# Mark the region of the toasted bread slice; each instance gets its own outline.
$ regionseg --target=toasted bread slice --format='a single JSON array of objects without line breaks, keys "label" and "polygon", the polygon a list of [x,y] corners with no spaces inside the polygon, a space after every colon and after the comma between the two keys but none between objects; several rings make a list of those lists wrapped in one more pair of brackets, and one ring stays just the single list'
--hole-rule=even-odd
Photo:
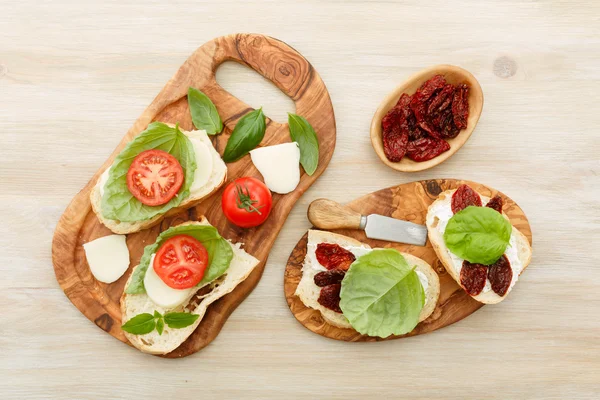
[{"label": "toasted bread slice", "polygon": [[[162,336],[155,330],[149,334],[137,335],[123,332],[131,344],[143,352],[153,354],[166,354],[174,350],[187,339],[200,323],[209,305],[234,290],[237,285],[246,279],[258,264],[259,260],[242,250],[239,244],[230,244],[234,254],[230,266],[223,275],[203,288],[201,287],[181,305],[171,310],[157,305],[145,294],[123,294],[120,300],[123,324],[140,313],[154,313],[155,310],[162,314],[175,311],[177,312],[186,311],[200,316],[195,323],[187,327],[179,329],[172,329],[165,325]],[[211,225],[204,217],[198,222],[187,222],[180,225]],[[125,286],[129,286],[133,271]]]},{"label": "toasted bread slice", "polygon": [[102,214],[102,203],[101,186],[104,172],[98,179],[97,183],[92,189],[90,196],[92,208],[101,223],[115,233],[120,234],[127,234],[139,231],[150,227],[158,223],[164,216],[174,215],[186,209],[196,205],[216,191],[225,182],[227,174],[227,168],[220,156],[213,146],[211,140],[204,130],[188,131],[180,130],[189,137],[198,139],[207,145],[212,157],[213,167],[212,173],[206,185],[199,189],[190,193],[189,197],[182,201],[179,206],[170,210],[164,214],[156,216],[150,219],[137,222],[125,222],[107,219]]},{"label": "toasted bread slice", "polygon": [[[324,307],[318,303],[321,288],[314,283],[314,276],[319,272],[325,270],[322,266],[313,267],[313,258],[310,253],[311,247],[323,242],[337,244],[343,247],[360,247],[366,252],[371,250],[370,246],[348,237],[341,235],[325,231],[309,230],[308,235],[307,253],[302,270],[303,274],[295,293],[306,306],[320,311],[323,317],[326,322],[337,327],[353,329],[344,315],[333,311]],[[420,314],[419,321],[420,322],[428,318],[434,310],[438,300],[440,292],[440,287],[439,278],[437,274],[429,264],[423,260],[407,253],[401,253],[410,265],[416,265],[416,270],[424,274],[427,278],[428,282],[428,286],[425,292],[426,302]]]},{"label": "toasted bread slice", "polygon": [[[462,264],[462,260],[452,254],[446,246],[443,237],[443,233],[440,229],[440,220],[436,211],[442,208],[451,207],[451,202],[452,196],[455,190],[447,190],[439,195],[438,199],[429,206],[426,221],[429,239],[438,257],[447,271],[460,286],[460,268],[457,263]],[[521,272],[529,265],[532,253],[532,249],[527,238],[518,229],[513,226],[510,245],[515,247],[510,251],[515,251],[514,255],[517,257],[520,265],[514,265],[511,260],[511,267],[513,267],[513,280],[507,292],[504,296],[500,296],[493,291],[484,289],[484,291],[478,295],[472,297],[479,302],[487,304],[495,304],[500,302],[505,299],[517,280]],[[486,205],[490,198],[485,196],[480,195],[482,201],[482,205]],[[504,217],[509,220],[508,216],[503,213]],[[514,267],[518,268],[517,274]]]}]

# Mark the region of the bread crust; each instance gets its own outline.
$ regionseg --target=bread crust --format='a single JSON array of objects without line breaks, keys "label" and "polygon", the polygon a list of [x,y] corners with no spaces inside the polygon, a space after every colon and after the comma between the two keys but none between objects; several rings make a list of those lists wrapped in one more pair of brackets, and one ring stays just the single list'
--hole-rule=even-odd
[{"label": "bread crust", "polygon": [[[92,189],[90,195],[90,200],[93,211],[100,222],[113,232],[117,234],[127,234],[132,233],[149,228],[157,224],[164,218],[168,216],[175,215],[189,208],[194,207],[213,194],[223,185],[227,178],[227,168],[223,161],[221,160],[223,170],[220,178],[211,191],[200,196],[195,197],[191,195],[179,204],[179,206],[171,209],[165,213],[156,216],[147,220],[136,222],[123,222],[116,220],[112,220],[105,218],[102,214],[102,199],[100,189],[100,184],[102,177],[101,173],[96,183]],[[218,157],[220,161],[220,155],[210,143],[209,149],[213,157]],[[199,131],[194,131],[190,132],[181,130],[187,135]],[[112,165],[107,167],[109,169]],[[166,124],[172,126],[171,124]]]},{"label": "bread crust", "polygon": [[[416,270],[424,274],[428,280],[428,288],[425,294],[427,301],[421,312],[419,319],[419,323],[428,318],[433,312],[436,306],[440,292],[440,284],[438,275],[427,262],[417,257],[410,254],[401,252],[409,264],[416,266]],[[301,282],[295,293],[306,306],[315,309],[320,312],[324,320],[329,324],[340,328],[353,329],[343,314],[337,313],[322,306],[316,302],[314,288],[320,289],[312,282]],[[318,244],[323,242],[336,244],[343,246],[363,247],[371,249],[371,247],[359,241],[349,237],[326,231],[313,230],[309,230],[308,235],[308,243]],[[303,268],[303,278],[305,273],[312,273],[311,269],[307,268]],[[305,264],[310,261],[305,259]],[[309,277],[312,281],[312,276]]]},{"label": "bread crust", "polygon": [[[432,216],[432,211],[439,202],[450,201],[455,189],[442,192],[438,197],[428,208],[426,221],[429,239],[436,254],[444,266],[446,270],[461,287],[459,274],[455,270],[452,260],[448,254],[446,246],[442,235],[437,228],[437,219]],[[517,238],[518,256],[523,266],[522,270],[520,271],[519,275],[526,269],[530,262],[532,253],[532,249],[528,240],[523,233],[513,226],[512,228]],[[471,297],[480,302],[486,304],[496,304],[504,300],[507,296],[508,292],[503,296],[498,296],[494,291],[490,291]],[[483,202],[486,204],[489,198],[480,194]],[[507,215],[503,212],[503,216],[510,221]]]}]

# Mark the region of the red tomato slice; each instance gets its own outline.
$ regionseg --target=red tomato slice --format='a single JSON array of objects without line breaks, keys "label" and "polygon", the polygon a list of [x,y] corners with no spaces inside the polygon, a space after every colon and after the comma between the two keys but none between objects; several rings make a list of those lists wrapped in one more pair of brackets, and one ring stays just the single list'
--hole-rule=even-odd
[{"label": "red tomato slice", "polygon": [[209,259],[207,251],[203,244],[190,235],[178,235],[167,240],[163,243],[157,252],[154,260],[153,267],[157,275],[170,287],[176,289],[185,289],[193,287],[199,283],[202,279],[208,266]]},{"label": "red tomato slice", "polygon": [[272,198],[271,193],[265,184],[257,179],[250,177],[237,178],[227,186],[224,191],[222,197],[222,208],[224,213],[228,220],[239,227],[248,228],[257,226],[263,223],[268,217],[272,207]]},{"label": "red tomato slice", "polygon": [[180,164],[176,158],[167,152],[160,150],[147,150],[137,155],[134,159],[127,173],[127,186],[132,195],[145,205],[152,206],[162,205],[168,203],[177,193],[183,184],[184,178],[183,170]]}]

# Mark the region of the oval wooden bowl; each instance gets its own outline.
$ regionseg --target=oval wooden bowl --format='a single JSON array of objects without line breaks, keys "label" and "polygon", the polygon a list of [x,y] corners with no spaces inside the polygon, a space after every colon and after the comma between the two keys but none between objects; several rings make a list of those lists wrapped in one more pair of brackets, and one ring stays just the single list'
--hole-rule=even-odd
[{"label": "oval wooden bowl", "polygon": [[[423,70],[413,75],[398,87],[383,100],[372,119],[370,130],[371,141],[375,151],[383,163],[396,170],[406,172],[414,172],[429,169],[441,163],[449,158],[460,149],[473,133],[481,114],[484,102],[482,89],[478,81],[471,73],[460,67],[449,65],[438,65]],[[385,155],[383,146],[381,121],[390,109],[394,107],[403,93],[412,95],[427,80],[438,74],[443,75],[448,82],[453,84],[466,83],[470,86],[469,97],[469,115],[467,128],[459,133],[457,137],[446,140],[451,145],[449,150],[430,160],[422,162],[416,162],[404,156],[400,162],[390,162]]]},{"label": "oval wooden bowl", "polygon": [[[312,66],[302,55],[283,42],[266,36],[254,34],[236,34],[216,38],[198,48],[181,67],[137,120],[110,157],[69,205],[57,225],[53,240],[52,253],[56,278],[67,296],[84,315],[102,329],[121,341],[128,343],[121,329],[120,297],[132,268],[138,264],[145,246],[154,242],[160,232],[188,220],[196,220],[203,215],[215,226],[223,237],[237,243],[244,243],[244,249],[261,261],[245,281],[209,307],[199,326],[186,341],[165,357],[181,357],[194,353],[210,343],[217,335],[231,313],[255,287],[260,279],[270,250],[276,237],[294,204],[324,170],[332,157],[336,139],[335,120],[331,101],[324,83]],[[130,270],[112,285],[99,282],[92,276],[81,244],[112,233],[101,224],[91,209],[89,194],[101,172],[110,165],[123,147],[153,121],[178,122],[183,129],[189,130],[193,128],[187,100],[188,87],[192,86],[205,92],[216,105],[225,127],[222,134],[211,137],[214,147],[222,154],[229,137],[238,120],[253,109],[226,91],[216,82],[215,73],[220,64],[229,60],[235,61],[251,68],[272,82],[295,102],[296,113],[308,119],[317,133],[320,150],[318,168],[311,177],[302,171],[300,183],[294,191],[286,195],[274,194],[271,216],[263,225],[250,229],[241,229],[229,223],[221,211],[221,193],[227,182],[217,191],[198,205],[163,219],[158,225],[126,236],[130,255]],[[291,141],[287,124],[281,124],[267,118],[266,133],[261,145],[265,146]],[[243,176],[260,176],[248,155],[236,162],[227,165],[227,181]]]},{"label": "oval wooden bowl", "polygon": [[[405,335],[382,338],[361,335],[353,329],[338,328],[325,322],[319,311],[306,307],[294,293],[302,276],[302,267],[306,253],[307,241],[307,233],[302,237],[293,250],[288,260],[284,276],[284,290],[288,306],[295,317],[304,327],[324,337],[343,341],[360,342],[369,342],[396,339],[428,333],[457,322],[481,308],[484,304],[478,302],[468,295],[447,272],[428,240],[425,247],[367,239],[363,231],[355,230],[337,230],[333,232],[354,238],[375,248],[392,248],[417,256],[428,262],[439,275],[441,290],[437,305],[430,317],[418,324],[413,331]],[[347,204],[351,208],[364,215],[375,213],[421,224],[425,224],[427,208],[443,191],[456,188],[461,184],[466,183],[483,195],[490,197],[499,194],[504,200],[504,211],[510,219],[511,223],[525,235],[532,244],[532,235],[529,223],[522,209],[512,200],[496,190],[475,182],[450,179],[438,179],[407,183],[385,189],[366,195]]]}]

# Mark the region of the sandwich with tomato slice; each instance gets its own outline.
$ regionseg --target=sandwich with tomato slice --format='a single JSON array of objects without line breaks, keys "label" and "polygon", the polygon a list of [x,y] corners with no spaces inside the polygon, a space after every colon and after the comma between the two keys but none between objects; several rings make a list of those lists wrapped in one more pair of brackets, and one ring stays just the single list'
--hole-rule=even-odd
[{"label": "sandwich with tomato slice", "polygon": [[170,228],[160,234],[154,243],[145,247],[139,265],[135,267],[127,282],[121,299],[122,327],[126,337],[133,346],[144,352],[152,354],[166,354],[176,349],[193,333],[200,323],[210,305],[235,289],[237,285],[244,281],[258,264],[259,260],[245,252],[239,244],[234,244],[220,236],[216,229],[203,217],[199,222],[187,222]]},{"label": "sandwich with tomato slice", "polygon": [[302,269],[302,276],[295,293],[305,306],[318,310],[327,323],[339,328],[353,329],[362,334],[384,338],[393,335],[407,334],[434,312],[440,293],[439,276],[427,262],[413,255],[390,248],[373,249],[369,246],[352,238],[329,232],[316,230],[308,230],[307,252]]},{"label": "sandwich with tomato slice", "polygon": [[114,233],[123,234],[136,232],[158,223],[163,216],[175,213],[195,205],[218,189],[226,181],[227,167],[204,130],[185,131],[176,126],[154,121],[130,142],[125,147],[115,159],[112,165],[101,174],[90,195],[92,208],[100,221]]}]

